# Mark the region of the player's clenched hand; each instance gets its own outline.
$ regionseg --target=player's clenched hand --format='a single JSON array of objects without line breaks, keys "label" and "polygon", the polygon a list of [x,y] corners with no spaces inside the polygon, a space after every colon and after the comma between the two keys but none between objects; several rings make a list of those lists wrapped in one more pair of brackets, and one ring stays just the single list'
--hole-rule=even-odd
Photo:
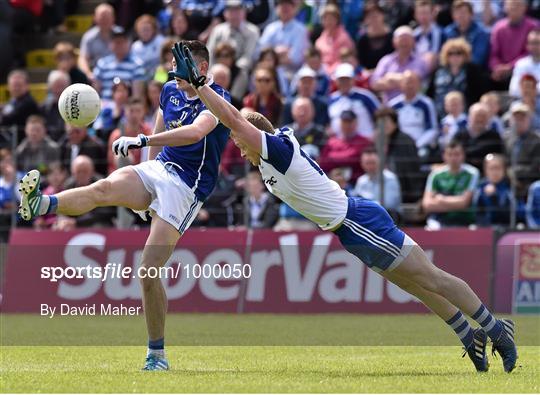
[{"label": "player's clenched hand", "polygon": [[130,149],[139,149],[144,147],[148,145],[148,138],[144,134],[140,134],[136,137],[131,137],[123,136],[114,141],[112,145],[112,150],[115,155],[119,155],[123,157],[127,157]]}]

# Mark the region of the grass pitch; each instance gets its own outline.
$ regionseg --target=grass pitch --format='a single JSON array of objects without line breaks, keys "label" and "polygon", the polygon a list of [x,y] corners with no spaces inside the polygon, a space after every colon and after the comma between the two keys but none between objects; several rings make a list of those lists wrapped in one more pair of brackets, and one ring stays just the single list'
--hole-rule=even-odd
[{"label": "grass pitch", "polygon": [[[169,315],[167,325],[167,353],[172,370],[168,372],[140,372],[146,350],[144,346],[132,346],[133,342],[144,344],[144,323],[142,319],[112,320],[107,317],[86,317],[75,320],[48,320],[40,317],[3,315],[0,372],[0,391],[5,392],[122,392],[431,392],[540,393],[540,317],[515,317],[520,358],[518,368],[511,374],[504,373],[500,359],[490,358],[491,368],[487,374],[477,374],[469,360],[461,357],[461,348],[456,343],[451,332],[432,315],[367,316],[363,315],[316,315],[294,316],[252,315]],[[97,340],[111,338],[123,345],[104,346]],[[341,345],[322,345],[325,338],[335,339],[337,332]],[[48,331],[57,331],[64,340],[63,345]],[[241,339],[234,345],[229,345],[235,332]],[[285,339],[294,339],[305,345],[294,345]],[[365,342],[353,344],[354,338],[365,338]],[[410,344],[412,338],[420,339],[418,345]],[[86,346],[88,338],[97,345]],[[39,345],[40,339],[49,345]],[[263,342],[265,335],[270,342]],[[415,337],[407,336],[412,331]]]}]

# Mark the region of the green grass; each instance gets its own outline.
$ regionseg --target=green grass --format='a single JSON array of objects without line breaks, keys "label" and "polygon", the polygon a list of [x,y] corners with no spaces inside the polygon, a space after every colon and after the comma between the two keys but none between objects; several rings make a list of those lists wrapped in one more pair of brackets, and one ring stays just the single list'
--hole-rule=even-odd
[{"label": "green grass", "polygon": [[[167,351],[172,370],[168,372],[140,372],[146,347],[133,345],[115,346],[50,345],[59,338],[45,336],[47,331],[64,330],[64,342],[55,344],[71,344],[77,336],[88,336],[95,340],[109,334],[121,344],[144,343],[144,323],[140,317],[136,319],[99,320],[95,317],[59,320],[19,315],[3,315],[0,372],[0,392],[122,392],[421,392],[539,393],[540,389],[539,317],[516,317],[521,366],[511,374],[504,373],[500,359],[491,358],[491,370],[486,374],[477,374],[469,360],[461,357],[461,351],[451,333],[432,316],[420,315],[369,316],[361,315],[309,315],[287,316],[257,315],[169,315],[167,325]],[[372,344],[358,345],[316,345],[317,341],[334,338],[337,332],[343,343],[352,339],[353,330],[357,338],[368,338]],[[287,345],[267,346],[262,337],[271,335],[273,344],[286,339],[302,340],[311,345],[295,346],[291,341]],[[427,338],[434,342],[440,335],[448,345],[411,345],[408,341],[414,338]],[[245,337],[247,345],[228,346],[234,333]],[[22,345],[44,337],[49,345]],[[206,346],[177,344],[196,344],[197,339]]]}]

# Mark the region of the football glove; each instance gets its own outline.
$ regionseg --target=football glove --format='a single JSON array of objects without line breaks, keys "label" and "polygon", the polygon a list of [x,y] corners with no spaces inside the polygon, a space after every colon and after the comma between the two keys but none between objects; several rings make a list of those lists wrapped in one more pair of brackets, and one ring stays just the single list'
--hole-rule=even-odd
[{"label": "football glove", "polygon": [[127,157],[130,149],[139,149],[148,146],[148,137],[143,134],[140,134],[136,137],[131,137],[123,136],[114,141],[112,145],[112,149],[114,154],[118,156],[119,155],[123,157]]},{"label": "football glove", "polygon": [[175,60],[176,66],[173,70],[168,72],[168,75],[170,79],[176,78],[190,82],[189,81],[189,75],[186,62],[185,62],[181,53],[181,49],[179,44],[175,43],[171,49],[173,56]]}]

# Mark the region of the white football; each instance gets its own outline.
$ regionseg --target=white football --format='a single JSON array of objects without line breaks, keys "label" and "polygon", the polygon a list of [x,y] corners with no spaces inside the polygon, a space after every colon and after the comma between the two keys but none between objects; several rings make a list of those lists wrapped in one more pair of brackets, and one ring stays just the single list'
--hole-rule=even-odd
[{"label": "white football", "polygon": [[85,84],[78,83],[68,86],[62,93],[58,101],[58,105],[59,113],[66,123],[79,127],[83,127],[88,125],[96,119],[101,109],[101,103],[99,95],[93,87]]}]

